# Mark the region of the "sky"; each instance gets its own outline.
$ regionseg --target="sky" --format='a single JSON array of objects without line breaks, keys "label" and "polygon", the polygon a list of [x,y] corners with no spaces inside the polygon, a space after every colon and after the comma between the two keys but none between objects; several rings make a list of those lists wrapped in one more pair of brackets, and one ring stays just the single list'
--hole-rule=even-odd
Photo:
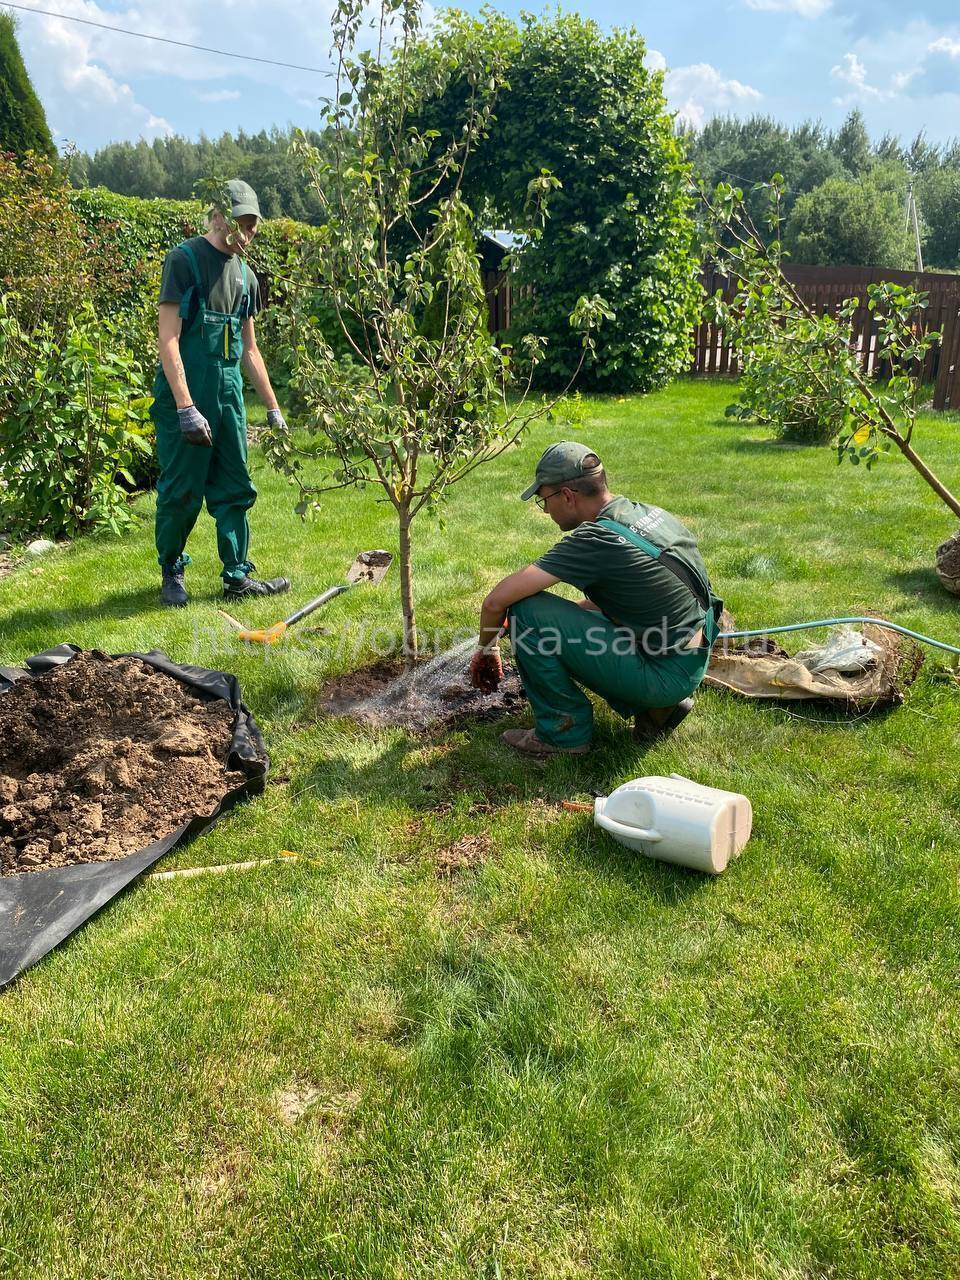
[{"label": "sky", "polygon": [[[922,130],[930,141],[943,143],[960,134],[960,0],[812,0],[676,0],[671,4],[628,4],[620,0],[561,5],[596,20],[604,29],[633,25],[646,40],[648,65],[664,71],[669,108],[695,127],[717,114],[768,114],[790,125],[814,118],[834,129],[853,108],[860,107],[873,137],[890,132],[909,140]],[[190,137],[290,125],[320,127],[322,95],[331,82],[322,74],[261,65],[129,38],[55,18],[17,12],[21,50],[57,141],[92,151],[112,141],[155,137],[176,132]],[[138,0],[22,0],[25,5],[188,42],[324,70],[329,67],[331,0]],[[495,5],[513,16],[536,3]],[[462,0],[459,7],[479,13],[481,4]]]}]

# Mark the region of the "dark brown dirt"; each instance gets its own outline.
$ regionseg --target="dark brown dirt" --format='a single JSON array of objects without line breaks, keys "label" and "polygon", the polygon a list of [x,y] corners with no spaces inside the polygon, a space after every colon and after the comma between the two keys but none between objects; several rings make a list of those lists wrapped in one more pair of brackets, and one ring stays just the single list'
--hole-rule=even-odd
[{"label": "dark brown dirt", "polygon": [[226,792],[243,783],[244,774],[225,770],[234,713],[222,699],[202,700],[178,681],[133,658],[114,659],[94,649],[35,678],[21,680],[0,699],[0,874],[7,875],[85,862],[113,860],[156,841],[195,814],[209,814]]},{"label": "dark brown dirt", "polygon": [[[392,699],[389,695],[390,687],[404,675],[406,668],[401,658],[389,657],[327,681],[320,689],[317,709],[323,714],[353,718],[372,727],[393,725],[416,731],[439,727],[449,728],[466,721],[493,720],[522,711],[526,702],[517,673],[508,663],[504,664],[504,678],[496,692],[488,693],[470,687],[465,672],[451,678],[452,683],[435,689],[431,695],[420,693],[413,697]],[[431,659],[423,658],[418,665],[426,665]]]},{"label": "dark brown dirt", "polygon": [[350,715],[350,709],[360,702],[382,691],[405,670],[403,660],[396,657],[388,657],[340,676],[333,677],[322,686],[320,692],[320,707],[324,713],[332,715]]},{"label": "dark brown dirt", "polygon": [[376,581],[380,575],[377,570],[385,571],[385,567],[392,563],[392,554],[383,550],[374,550],[361,553],[356,557],[357,568],[355,573],[352,566],[347,579],[357,584],[367,581]]}]

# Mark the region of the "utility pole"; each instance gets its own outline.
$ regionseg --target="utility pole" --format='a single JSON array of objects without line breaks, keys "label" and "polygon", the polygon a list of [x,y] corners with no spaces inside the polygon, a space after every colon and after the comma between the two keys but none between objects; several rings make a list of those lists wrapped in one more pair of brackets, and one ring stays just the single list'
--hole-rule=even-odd
[{"label": "utility pole", "polygon": [[906,205],[906,227],[908,231],[912,229],[914,234],[917,271],[922,273],[924,269],[923,265],[917,207],[911,178],[908,182]]}]

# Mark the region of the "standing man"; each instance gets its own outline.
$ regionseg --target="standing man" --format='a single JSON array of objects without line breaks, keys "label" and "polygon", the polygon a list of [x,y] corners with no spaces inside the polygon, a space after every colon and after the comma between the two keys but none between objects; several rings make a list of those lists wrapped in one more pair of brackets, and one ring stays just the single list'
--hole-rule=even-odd
[{"label": "standing man", "polygon": [[235,231],[219,211],[211,210],[207,234],[189,239],[166,254],[161,283],[159,313],[159,358],[151,416],[155,425],[160,474],[157,486],[156,543],[162,574],[161,601],[168,606],[183,606],[188,600],[183,573],[190,560],[184,548],[204,501],[215,522],[226,599],[278,594],[290,588],[286,577],[262,581],[250,576],[256,568],[248,558],[249,532],[247,513],[258,496],[248,471],[246,424],[241,365],[266,406],[268,424],[283,425],[283,418],[255,337],[254,318],[260,307],[258,280],[242,257],[257,231],[261,215],[256,194],[245,181],[227,182]]},{"label": "standing man", "polygon": [[[471,683],[488,691],[496,687],[504,674],[496,642],[508,622],[513,652],[533,713],[536,728],[507,730],[502,740],[522,752],[538,755],[588,752],[592,736],[593,707],[579,685],[598,693],[622,716],[634,716],[637,735],[650,738],[671,732],[692,709],[692,696],[706,670],[722,604],[710,591],[709,579],[692,534],[680,521],[662,509],[610,494],[600,457],[581,444],[563,441],[548,448],[538,462],[534,481],[521,496],[524,501],[533,497],[567,535],[536,562],[504,578],[490,592],[482,604],[479,646],[471,662]],[[586,593],[577,604],[548,592],[547,588],[563,581]]]}]

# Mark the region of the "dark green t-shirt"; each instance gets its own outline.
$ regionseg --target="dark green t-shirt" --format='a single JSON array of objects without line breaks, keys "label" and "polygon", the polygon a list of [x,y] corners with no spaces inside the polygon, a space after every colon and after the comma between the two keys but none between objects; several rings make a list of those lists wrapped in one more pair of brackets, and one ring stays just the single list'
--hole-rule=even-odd
[{"label": "dark green t-shirt", "polygon": [[[231,314],[237,311],[244,296],[242,267],[238,257],[220,252],[203,237],[194,237],[187,241],[196,257],[207,306],[212,310]],[[161,303],[180,303],[187,292],[195,282],[189,259],[182,246],[178,246],[168,252],[164,260],[159,299]],[[260,297],[257,277],[248,264],[246,270],[248,305],[247,315],[254,316],[260,309]],[[197,307],[191,302],[191,311],[186,324],[192,323]]]},{"label": "dark green t-shirt", "polygon": [[[584,592],[608,618],[641,634],[664,625],[671,634],[678,629],[695,632],[703,622],[704,612],[690,591],[672,571],[632,543],[621,541],[617,533],[592,520],[578,526],[535,562],[544,571]],[[617,495],[601,509],[598,517],[633,526],[639,534],[659,546],[669,547],[671,554],[684,563],[700,581],[707,584],[708,576],[692,533],[675,517],[658,507],[637,503]]]}]

